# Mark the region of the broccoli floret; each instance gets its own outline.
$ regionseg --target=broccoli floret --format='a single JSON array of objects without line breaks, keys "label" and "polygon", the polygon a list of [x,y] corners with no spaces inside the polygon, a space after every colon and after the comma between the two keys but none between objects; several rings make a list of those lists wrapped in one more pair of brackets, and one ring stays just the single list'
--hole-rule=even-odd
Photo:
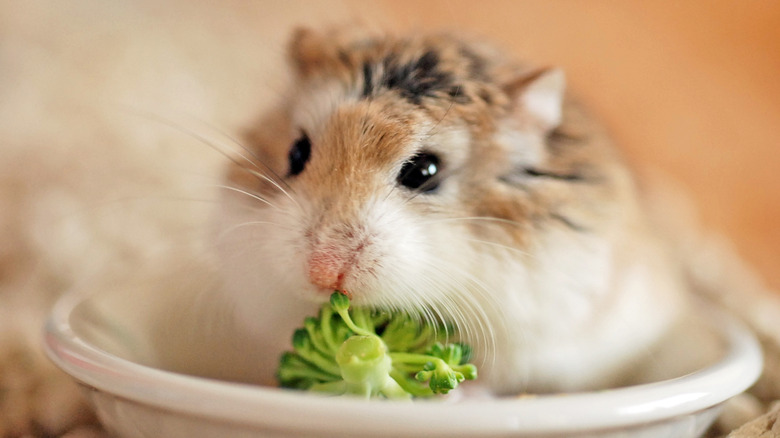
[{"label": "broccoli floret", "polygon": [[453,332],[452,328],[423,323],[420,318],[414,318],[406,313],[381,311],[358,307],[350,307],[350,299],[344,294],[335,291],[316,317],[307,317],[302,328],[296,330],[293,336],[293,351],[284,353],[281,358],[277,376],[282,387],[301,389],[343,395],[355,395],[367,398],[378,397],[394,399],[405,399],[445,394],[454,389],[464,380],[474,380],[477,376],[477,368],[469,362],[470,350],[466,345],[457,343],[444,344],[445,337]]}]

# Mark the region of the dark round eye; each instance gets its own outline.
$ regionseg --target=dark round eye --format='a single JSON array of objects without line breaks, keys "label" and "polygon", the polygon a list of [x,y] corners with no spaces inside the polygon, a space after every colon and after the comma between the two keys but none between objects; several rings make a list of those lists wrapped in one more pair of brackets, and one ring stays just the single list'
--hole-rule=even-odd
[{"label": "dark round eye", "polygon": [[309,159],[311,150],[311,144],[308,136],[304,133],[301,137],[294,142],[288,154],[289,166],[289,176],[294,176],[300,174],[304,169]]},{"label": "dark round eye", "polygon": [[429,153],[420,153],[412,158],[404,164],[397,178],[398,183],[408,188],[427,192],[435,190],[438,186],[438,179],[434,178],[440,171],[440,160],[436,155]]}]

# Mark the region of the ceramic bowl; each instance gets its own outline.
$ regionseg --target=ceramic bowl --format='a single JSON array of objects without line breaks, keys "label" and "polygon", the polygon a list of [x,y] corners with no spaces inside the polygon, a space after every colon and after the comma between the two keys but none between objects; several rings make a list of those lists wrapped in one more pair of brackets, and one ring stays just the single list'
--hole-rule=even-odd
[{"label": "ceramic bowl", "polygon": [[716,362],[691,374],[653,383],[596,392],[493,399],[465,399],[455,402],[402,402],[364,401],[347,398],[330,398],[246,383],[252,381],[253,362],[259,358],[247,348],[244,339],[235,339],[219,324],[203,324],[203,319],[187,309],[202,307],[176,300],[154,300],[139,291],[85,296],[71,295],[63,297],[54,308],[46,327],[45,344],[49,358],[82,385],[104,425],[117,436],[126,437],[372,437],[700,437],[720,412],[723,402],[747,389],[761,373],[762,356],[755,338],[740,324],[721,315],[713,325],[727,352]]}]

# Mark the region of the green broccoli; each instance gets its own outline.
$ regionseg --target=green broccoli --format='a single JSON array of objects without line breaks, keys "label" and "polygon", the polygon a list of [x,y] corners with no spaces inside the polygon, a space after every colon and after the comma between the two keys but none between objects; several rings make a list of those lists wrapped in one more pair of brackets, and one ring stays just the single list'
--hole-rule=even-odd
[{"label": "green broccoli", "polygon": [[477,376],[477,368],[469,362],[470,350],[465,344],[451,343],[446,345],[441,342],[453,330],[440,326],[422,323],[420,319],[401,312],[394,313],[357,307],[350,308],[350,299],[338,291],[332,294],[329,302],[321,307],[318,317],[306,317],[303,327],[295,331],[293,338],[293,351],[283,353],[276,376],[283,387],[337,394],[355,395],[367,398],[380,397],[392,399],[406,399],[447,393],[464,380],[474,380]]}]

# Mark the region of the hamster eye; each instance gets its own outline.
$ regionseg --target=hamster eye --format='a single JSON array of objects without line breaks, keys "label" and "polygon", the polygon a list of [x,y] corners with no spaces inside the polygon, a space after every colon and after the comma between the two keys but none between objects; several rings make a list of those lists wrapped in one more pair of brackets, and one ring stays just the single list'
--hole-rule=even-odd
[{"label": "hamster eye", "polygon": [[295,176],[299,174],[304,170],[305,166],[309,159],[311,150],[311,144],[307,135],[304,132],[301,137],[294,142],[288,154],[289,168],[288,176]]},{"label": "hamster eye", "polygon": [[440,172],[440,160],[436,155],[429,153],[420,153],[412,158],[404,164],[397,178],[398,183],[408,188],[428,192],[435,190],[438,186],[438,182],[434,177]]}]

